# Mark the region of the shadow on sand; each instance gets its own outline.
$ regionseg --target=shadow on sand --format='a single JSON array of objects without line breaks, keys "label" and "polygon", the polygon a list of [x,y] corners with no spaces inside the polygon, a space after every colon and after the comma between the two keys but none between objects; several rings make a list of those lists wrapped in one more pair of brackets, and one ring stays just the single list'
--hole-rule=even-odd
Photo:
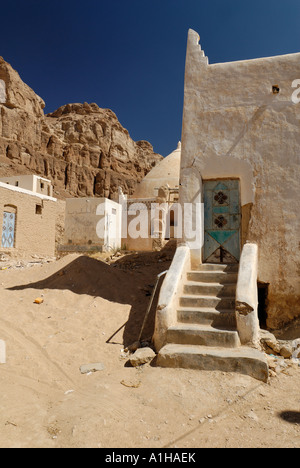
[{"label": "shadow on sand", "polygon": [[[175,251],[175,244],[169,244],[159,252],[140,253],[130,254],[122,257],[110,265],[91,257],[83,255],[78,257],[49,277],[38,282],[19,285],[8,289],[13,290],[36,289],[69,290],[77,294],[83,294],[102,298],[118,304],[127,304],[131,306],[129,317],[126,323],[120,323],[120,327],[115,331],[117,332],[124,328],[123,339],[123,346],[128,346],[138,339],[139,335],[151,297],[152,290],[158,274],[168,269]],[[158,287],[141,340],[147,340],[152,337],[154,329],[155,313],[160,287]],[[114,343],[114,333],[107,342]],[[161,279],[159,286],[163,283]]]},{"label": "shadow on sand", "polygon": [[283,412],[279,413],[279,417],[285,421],[290,423],[299,425],[300,423],[300,412],[298,411],[281,411]]}]

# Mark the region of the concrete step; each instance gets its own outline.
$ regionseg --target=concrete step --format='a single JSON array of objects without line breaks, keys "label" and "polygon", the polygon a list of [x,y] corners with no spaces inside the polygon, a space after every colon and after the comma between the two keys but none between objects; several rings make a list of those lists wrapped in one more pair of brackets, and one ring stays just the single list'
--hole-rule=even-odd
[{"label": "concrete step", "polygon": [[195,295],[182,295],[179,299],[179,303],[180,307],[202,307],[215,308],[218,310],[226,309],[227,310],[235,310],[235,297],[231,297],[203,296],[199,295],[193,294]]},{"label": "concrete step", "polygon": [[237,331],[233,330],[225,330],[214,328],[208,325],[192,324],[178,323],[178,324],[169,328],[167,332],[167,342],[170,343],[209,346],[232,348],[240,346],[240,340]]},{"label": "concrete step", "polygon": [[192,281],[187,281],[184,285],[184,294],[188,294],[207,295],[220,297],[231,296],[231,297],[235,296],[236,290],[236,283],[218,284],[220,283],[211,283]]},{"label": "concrete step", "polygon": [[196,282],[207,283],[215,283],[222,284],[233,283],[237,283],[237,279],[238,273],[233,272],[217,271],[196,271],[195,270],[187,272],[187,280]]},{"label": "concrete step", "polygon": [[214,371],[233,372],[248,375],[260,381],[267,382],[269,373],[268,365],[264,354],[257,350],[246,347],[227,349],[208,347],[174,344],[167,344],[160,350],[156,361],[156,365],[162,367],[195,369],[209,371]]},{"label": "concrete step", "polygon": [[229,272],[238,272],[239,266],[238,264],[212,264],[206,263],[198,266],[198,268],[196,268],[196,270],[201,271],[210,271]]},{"label": "concrete step", "polygon": [[177,318],[178,322],[189,323],[194,323],[198,324],[209,325],[218,328],[223,328],[227,327],[230,329],[236,329],[236,316],[234,310],[225,310],[219,311],[213,308],[203,308],[178,308],[177,313]]}]

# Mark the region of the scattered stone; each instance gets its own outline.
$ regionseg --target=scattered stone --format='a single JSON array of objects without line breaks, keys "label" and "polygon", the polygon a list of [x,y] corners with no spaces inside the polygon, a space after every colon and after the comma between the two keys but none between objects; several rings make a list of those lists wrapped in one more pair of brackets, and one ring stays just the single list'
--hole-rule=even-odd
[{"label": "scattered stone", "polygon": [[295,340],[294,340],[292,344],[293,345],[293,349],[292,358],[295,359],[300,359],[300,338]]},{"label": "scattered stone", "polygon": [[[260,330],[261,336],[260,341],[263,349],[266,354],[271,356],[275,355],[281,357],[285,359],[290,359],[295,357],[295,352],[299,345],[299,356],[300,354],[300,339],[292,340],[281,340],[276,338],[273,334],[266,330]],[[298,355],[298,351],[296,354]]]},{"label": "scattered stone", "polygon": [[156,355],[154,351],[150,348],[148,347],[144,347],[146,348],[141,348],[136,350],[134,354],[130,357],[130,363],[135,367],[148,363],[152,361]]},{"label": "scattered stone", "polygon": [[279,355],[280,351],[280,346],[277,341],[276,337],[273,334],[266,330],[260,330],[261,337],[260,340],[264,350],[267,354],[273,354],[274,352]]},{"label": "scattered stone", "polygon": [[120,359],[128,359],[129,355],[129,354],[128,350],[127,353],[123,348],[120,353]]},{"label": "scattered stone", "polygon": [[42,304],[44,301],[44,299],[42,298],[36,298],[34,302],[36,304]]},{"label": "scattered stone", "polygon": [[294,359],[300,359],[300,348],[298,348],[293,352],[292,357]]},{"label": "scattered stone", "polygon": [[249,418],[255,421],[258,421],[258,417],[254,411],[255,410],[251,409],[247,416]]},{"label": "scattered stone", "polygon": [[141,385],[141,381],[139,381],[135,382],[122,380],[120,383],[125,386],[131,388],[137,388]]},{"label": "scattered stone", "polygon": [[[280,349],[280,355],[284,357],[285,359],[289,359],[292,355],[293,353],[293,349],[292,342],[282,342],[283,343]],[[279,342],[280,344],[280,341],[278,341]]]},{"label": "scattered stone", "polygon": [[82,374],[86,374],[104,370],[104,366],[103,363],[93,363],[91,364],[82,365],[80,368],[81,375]]}]

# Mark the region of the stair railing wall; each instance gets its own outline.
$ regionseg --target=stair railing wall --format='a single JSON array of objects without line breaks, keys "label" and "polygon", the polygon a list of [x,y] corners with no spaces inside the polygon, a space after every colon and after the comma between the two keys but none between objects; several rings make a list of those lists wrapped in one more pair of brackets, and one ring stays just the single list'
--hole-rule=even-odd
[{"label": "stair railing wall", "polygon": [[187,272],[191,267],[190,248],[184,245],[182,246],[178,246],[170,268],[165,278],[161,287],[156,313],[155,325],[155,329],[153,337],[154,345],[157,352],[167,343],[166,337],[168,328],[176,324],[177,320],[177,312],[180,295],[182,294],[184,282],[186,278]]},{"label": "stair railing wall", "polygon": [[258,248],[256,244],[252,243],[246,243],[243,248],[240,260],[238,277],[236,295],[236,312],[237,328],[240,338],[241,344],[259,348],[259,332],[258,307],[258,292],[257,287],[258,265]]}]

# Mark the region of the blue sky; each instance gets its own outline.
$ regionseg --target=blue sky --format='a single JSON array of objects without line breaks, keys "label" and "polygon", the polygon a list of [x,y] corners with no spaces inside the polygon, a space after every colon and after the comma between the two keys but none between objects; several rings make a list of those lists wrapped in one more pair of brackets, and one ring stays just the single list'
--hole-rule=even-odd
[{"label": "blue sky", "polygon": [[50,112],[62,105],[74,102],[96,102],[100,107],[112,109],[134,140],[147,140],[151,142],[155,151],[165,156],[175,149],[181,137],[184,74],[187,34],[189,28],[196,30],[201,38],[201,44],[211,63],[221,62],[300,52],[300,0],[259,0],[136,0],[51,0],[11,0],[1,4],[0,53],[20,74],[23,80],[33,88],[46,102],[46,112]]}]

